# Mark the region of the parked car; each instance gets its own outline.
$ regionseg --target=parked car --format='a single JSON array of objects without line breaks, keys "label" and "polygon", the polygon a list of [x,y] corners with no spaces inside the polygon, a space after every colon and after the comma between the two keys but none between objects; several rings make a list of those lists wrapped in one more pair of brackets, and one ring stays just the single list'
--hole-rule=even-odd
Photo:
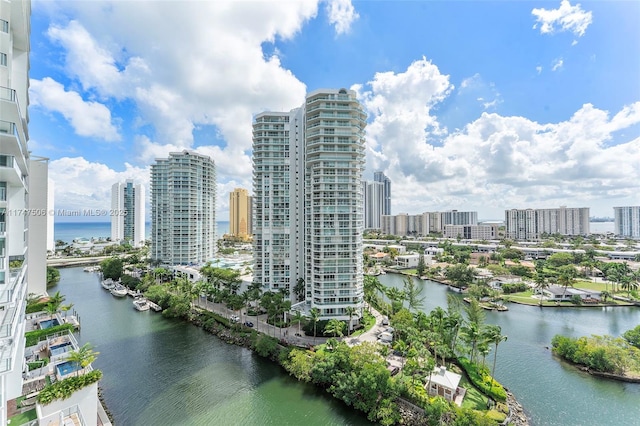
[{"label": "parked car", "polygon": [[239,322],[240,319],[239,318],[237,315],[233,315],[230,317],[230,321],[234,322],[235,323]]},{"label": "parked car", "polygon": [[382,319],[382,325],[389,325],[389,321],[388,317],[384,316]]},{"label": "parked car", "polygon": [[251,322],[249,321],[246,321],[245,323],[244,321],[244,325],[248,327],[252,327],[255,325]]}]

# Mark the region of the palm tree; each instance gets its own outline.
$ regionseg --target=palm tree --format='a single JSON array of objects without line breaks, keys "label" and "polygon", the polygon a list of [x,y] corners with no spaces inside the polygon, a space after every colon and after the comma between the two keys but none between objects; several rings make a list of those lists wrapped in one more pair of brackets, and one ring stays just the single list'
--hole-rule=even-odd
[{"label": "palm tree", "polygon": [[45,306],[44,311],[49,315],[49,319],[52,319],[57,312],[58,311],[58,307],[52,303],[47,303]]},{"label": "palm tree", "polygon": [[319,322],[320,316],[320,311],[316,308],[312,308],[310,311],[310,315],[312,322],[313,320],[314,328],[314,344],[316,343],[317,325],[318,320]]},{"label": "palm tree", "polygon": [[301,322],[302,322],[304,317],[302,313],[298,310],[295,310],[293,314],[293,318],[292,322],[297,322],[298,326],[298,332],[300,335],[301,331]]},{"label": "palm tree", "polygon": [[68,360],[76,365],[76,375],[79,375],[80,370],[85,368],[95,360],[99,354],[99,352],[94,351],[92,346],[88,342],[81,347],[76,350],[68,352]]},{"label": "palm tree", "polygon": [[422,309],[425,297],[422,294],[424,290],[424,282],[420,280],[416,285],[416,283],[411,276],[407,276],[404,281],[404,292],[406,300],[408,301],[409,309],[415,311]]},{"label": "palm tree", "polygon": [[572,265],[565,265],[560,268],[560,273],[558,277],[558,284],[564,287],[562,297],[563,301],[568,287],[573,287],[575,282],[576,270]]},{"label": "palm tree", "polygon": [[[501,327],[497,325],[488,325],[485,334],[489,342],[495,343],[494,359],[493,361],[492,378],[495,377],[495,372],[497,356],[497,352],[499,344],[507,340],[507,336],[501,334]],[[491,385],[491,391],[493,384],[493,379]]]},{"label": "palm tree", "polygon": [[546,278],[543,273],[536,273],[535,280],[536,285],[535,288],[538,291],[539,295],[539,306],[543,305],[542,304],[543,294],[544,289],[548,288],[549,287],[549,283],[547,282]]},{"label": "palm tree", "polygon": [[475,357],[477,350],[477,346],[482,336],[482,332],[481,328],[476,322],[471,322],[461,328],[463,335],[466,339],[470,345],[470,362],[474,362]]},{"label": "palm tree", "polygon": [[349,317],[349,326],[347,332],[348,336],[349,336],[352,330],[352,318],[356,313],[356,308],[352,306],[349,306],[345,308],[345,312]]},{"label": "palm tree", "polygon": [[324,333],[325,335],[330,334],[334,336],[341,337],[344,335],[343,330],[345,326],[344,322],[337,319],[330,319],[325,327]]}]

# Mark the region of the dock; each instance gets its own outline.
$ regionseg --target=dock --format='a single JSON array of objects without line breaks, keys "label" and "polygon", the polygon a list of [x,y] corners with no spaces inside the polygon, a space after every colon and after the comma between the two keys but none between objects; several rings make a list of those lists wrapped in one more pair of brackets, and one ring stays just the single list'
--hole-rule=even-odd
[{"label": "dock", "polygon": [[147,299],[147,303],[150,307],[152,309],[157,312],[161,311],[162,309],[159,305],[155,304],[155,303],[148,300]]}]

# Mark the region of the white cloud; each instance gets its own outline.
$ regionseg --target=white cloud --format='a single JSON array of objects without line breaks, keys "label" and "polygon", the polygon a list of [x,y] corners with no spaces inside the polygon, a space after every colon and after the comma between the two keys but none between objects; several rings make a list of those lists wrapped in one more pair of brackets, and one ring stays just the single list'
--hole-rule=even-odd
[{"label": "white cloud", "polygon": [[359,14],[355,10],[350,0],[327,0],[327,5],[326,5],[329,23],[334,26],[337,35],[343,34],[349,32],[353,23],[359,18]]},{"label": "white cloud", "polygon": [[562,0],[559,9],[554,9],[534,8],[531,13],[536,17],[536,23],[533,28],[536,29],[539,23],[541,33],[544,34],[548,33],[551,34],[557,31],[569,31],[579,37],[583,36],[587,28],[592,22],[592,12],[583,10],[580,4],[576,4],[575,6],[571,6],[569,0]]},{"label": "white cloud", "polygon": [[89,209],[109,209],[111,204],[111,187],[114,183],[128,179],[134,179],[137,183],[141,183],[148,187],[149,177],[149,168],[135,167],[128,163],[124,163],[125,171],[118,172],[101,163],[90,162],[82,157],[65,157],[49,162],[49,176],[55,184],[55,203],[56,209],[82,210]]},{"label": "white cloud", "polygon": [[[441,209],[466,209],[479,211],[485,218],[501,218],[507,208],[550,207],[566,205],[568,199],[577,206],[590,206],[611,199],[631,201],[640,190],[640,138],[636,134],[616,144],[611,143],[614,132],[621,132],[640,123],[640,102],[629,105],[612,115],[587,103],[569,119],[558,123],[541,124],[523,117],[485,113],[458,131],[443,134],[433,110],[434,106],[450,94],[452,89],[448,77],[441,74],[436,66],[423,59],[410,65],[405,73],[378,73],[367,89],[357,87],[372,120],[367,129],[368,156],[367,165],[369,172],[383,169],[393,182],[392,214],[404,212],[412,214]],[[465,81],[464,90],[469,90],[480,77]],[[429,143],[434,137],[439,143]],[[439,129],[435,135],[430,129]]]},{"label": "white cloud", "polygon": [[65,91],[64,86],[48,77],[41,80],[30,79],[30,100],[32,106],[61,114],[71,125],[77,134],[81,136],[103,139],[107,141],[120,141],[121,137],[116,126],[112,122],[111,112],[105,105],[91,101],[84,101],[77,92]]},{"label": "white cloud", "polygon": [[[264,110],[286,110],[301,105],[307,88],[288,70],[283,68],[277,56],[264,57],[263,44],[279,39],[289,39],[299,32],[305,22],[317,15],[318,0],[292,2],[183,2],[178,9],[172,2],[62,2],[56,12],[54,3],[45,5],[56,18],[47,33],[53,42],[63,47],[63,67],[68,76],[74,80],[68,85],[78,85],[99,99],[111,99],[133,103],[138,117],[132,117],[141,128],[153,129],[153,135],[135,137],[139,162],[146,162],[157,153],[215,143],[231,164],[244,164],[251,149],[251,115]],[[218,132],[218,141],[194,141],[194,129],[199,126],[215,126]],[[60,20],[60,14],[73,14],[74,19],[66,22]]]},{"label": "white cloud", "polygon": [[556,71],[563,68],[564,63],[562,58],[556,58],[552,63],[552,71]]},{"label": "white cloud", "polygon": [[536,71],[538,75],[542,73],[543,67],[541,66],[537,66],[536,69]]}]

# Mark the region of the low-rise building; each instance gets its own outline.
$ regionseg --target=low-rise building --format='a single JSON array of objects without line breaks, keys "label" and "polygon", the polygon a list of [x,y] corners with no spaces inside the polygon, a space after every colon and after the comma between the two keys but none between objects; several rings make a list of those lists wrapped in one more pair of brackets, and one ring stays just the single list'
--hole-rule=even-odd
[{"label": "low-rise building", "polygon": [[459,386],[461,379],[461,375],[447,370],[445,366],[436,366],[430,375],[425,386],[425,388],[430,396],[441,396],[446,400],[451,402],[455,401],[457,405],[461,405],[462,397],[458,403],[457,397],[460,395],[464,396],[464,391]]}]

